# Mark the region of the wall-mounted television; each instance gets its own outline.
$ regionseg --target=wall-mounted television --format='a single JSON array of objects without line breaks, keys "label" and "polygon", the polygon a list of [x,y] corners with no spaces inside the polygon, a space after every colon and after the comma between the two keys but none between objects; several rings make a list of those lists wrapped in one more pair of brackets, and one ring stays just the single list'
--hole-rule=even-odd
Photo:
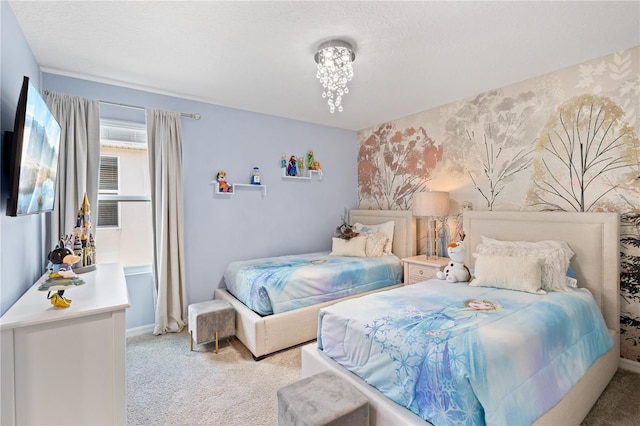
[{"label": "wall-mounted television", "polygon": [[56,194],[56,189],[61,128],[44,101],[29,79],[25,75],[18,101],[13,133],[4,137],[10,139],[11,152],[9,156],[9,194],[6,213],[9,217],[53,211]]}]

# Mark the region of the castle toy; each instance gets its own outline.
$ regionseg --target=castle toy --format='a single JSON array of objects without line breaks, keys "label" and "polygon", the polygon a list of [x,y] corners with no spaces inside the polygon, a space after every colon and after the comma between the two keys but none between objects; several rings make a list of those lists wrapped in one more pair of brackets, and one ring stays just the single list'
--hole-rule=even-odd
[{"label": "castle toy", "polygon": [[72,247],[74,254],[80,258],[80,263],[75,267],[81,267],[83,268],[92,267],[87,270],[93,269],[96,262],[96,250],[94,237],[92,231],[92,226],[90,220],[90,206],[87,195],[85,192],[82,204],[78,212],[76,220],[76,224],[71,237],[73,241]]}]

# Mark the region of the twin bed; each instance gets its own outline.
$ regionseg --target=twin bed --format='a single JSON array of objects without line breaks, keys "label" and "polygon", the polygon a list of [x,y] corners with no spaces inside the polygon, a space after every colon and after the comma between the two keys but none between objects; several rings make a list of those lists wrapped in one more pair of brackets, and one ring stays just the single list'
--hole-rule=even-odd
[{"label": "twin bed", "polygon": [[[349,224],[376,225],[393,222],[392,256],[380,257],[379,261],[385,263],[394,263],[398,273],[396,278],[391,283],[391,277],[384,283],[369,284],[365,282],[360,287],[364,291],[353,295],[351,290],[344,289],[334,294],[332,300],[323,300],[322,295],[313,296],[317,303],[291,310],[283,310],[297,303],[285,299],[278,302],[275,298],[281,296],[280,291],[272,290],[268,298],[259,286],[252,290],[234,289],[238,297],[234,296],[228,289],[216,289],[215,298],[228,301],[233,307],[236,313],[236,336],[251,352],[256,360],[274,352],[316,339],[319,310],[323,307],[348,299],[401,286],[402,284],[400,259],[415,255],[416,251],[415,228],[415,220],[410,211],[356,210],[350,210],[349,215]],[[237,275],[251,275],[260,278],[266,274],[277,275],[271,267],[277,263],[281,265],[288,275],[298,273],[302,270],[296,262],[327,262],[328,257],[324,254],[315,253],[296,257],[284,257],[268,259],[261,263],[247,262],[235,262],[228,268],[225,279],[229,281]],[[244,303],[238,299],[251,292],[258,293],[258,300],[253,302],[248,299]],[[332,256],[328,262],[340,262],[340,256]],[[272,306],[266,306],[265,299],[272,299]],[[307,286],[314,284],[307,280],[302,285]],[[228,282],[227,287],[236,287],[234,283]],[[351,257],[343,260],[348,263],[355,258]],[[363,258],[364,262],[376,260]],[[279,281],[275,287],[283,287]],[[335,273],[344,275],[344,270]],[[355,275],[366,275],[364,271]],[[277,280],[283,281],[278,275]]]},{"label": "twin bed", "polygon": [[[358,388],[369,399],[371,425],[427,424],[426,419],[436,424],[580,424],[619,366],[619,241],[618,218],[616,213],[467,212],[464,218],[468,265],[473,269],[481,266],[471,254],[489,237],[501,241],[524,241],[561,240],[566,242],[574,253],[570,263],[579,288],[543,294],[439,281],[427,281],[387,292],[338,303],[321,310],[317,342],[302,348],[302,377],[331,370]],[[525,268],[525,259],[521,257],[511,275]]]},{"label": "twin bed", "polygon": [[[305,342],[318,339],[302,348],[302,376],[306,377],[324,371],[332,371],[358,388],[369,399],[371,425],[428,424],[427,419],[436,424],[580,424],[617,370],[619,361],[619,227],[617,213],[501,212],[466,212],[464,218],[468,265],[472,270],[488,259],[508,261],[499,256],[476,257],[472,254],[485,243],[487,237],[504,242],[553,240],[566,242],[572,251],[568,275],[574,276],[578,287],[563,291],[516,291],[508,288],[477,287],[466,284],[432,280],[407,286],[397,285],[270,315],[258,315],[224,289],[216,290],[216,298],[229,301],[236,311],[236,335],[256,358]],[[399,258],[415,255],[415,222],[410,212],[354,210],[350,212],[350,223],[378,224],[391,220],[395,223],[393,253]],[[525,281],[531,274],[522,272],[530,262],[510,264],[514,273]],[[535,272],[543,279],[547,265],[537,260]]]}]

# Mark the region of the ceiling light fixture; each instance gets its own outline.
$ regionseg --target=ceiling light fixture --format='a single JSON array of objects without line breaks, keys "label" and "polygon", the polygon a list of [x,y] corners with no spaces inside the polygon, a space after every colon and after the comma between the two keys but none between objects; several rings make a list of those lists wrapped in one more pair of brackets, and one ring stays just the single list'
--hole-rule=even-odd
[{"label": "ceiling light fixture", "polygon": [[336,107],[339,112],[343,112],[342,99],[349,91],[347,84],[353,78],[353,69],[352,64],[355,59],[355,54],[352,45],[347,42],[340,40],[330,40],[319,45],[318,50],[314,57],[317,64],[317,77],[320,81],[324,89],[321,98],[326,99],[331,113],[334,113]]}]

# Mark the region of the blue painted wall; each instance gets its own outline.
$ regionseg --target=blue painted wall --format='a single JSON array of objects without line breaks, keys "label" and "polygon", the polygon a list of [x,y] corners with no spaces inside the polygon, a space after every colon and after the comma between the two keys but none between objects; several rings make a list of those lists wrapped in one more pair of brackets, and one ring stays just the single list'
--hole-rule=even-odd
[{"label": "blue painted wall", "polygon": [[[122,87],[53,74],[43,73],[43,88],[100,100],[201,114],[201,121],[183,117],[183,195],[184,201],[187,298],[190,303],[212,299],[216,288],[224,286],[222,279],[225,267],[231,261],[250,258],[331,249],[331,240],[344,209],[357,207],[357,137],[355,132],[214,105]],[[282,153],[304,156],[309,149],[313,149],[324,170],[323,180],[299,181],[281,179],[280,161]],[[233,196],[215,196],[212,184],[218,170],[225,170],[229,182],[248,183],[253,166],[260,167],[262,181],[267,187],[266,197],[260,191],[240,188]],[[131,291],[133,310],[146,301],[135,301]],[[137,276],[144,284],[149,281]],[[128,327],[143,325],[130,323]]]},{"label": "blue painted wall", "polygon": [[[357,136],[355,132],[240,110],[93,81],[41,72],[8,3],[0,1],[2,25],[2,62],[1,67],[2,131],[12,129],[16,106],[23,75],[30,75],[36,87],[100,100],[201,114],[202,120],[183,118],[183,173],[187,294],[189,303],[211,299],[216,288],[223,286],[224,267],[231,261],[254,257],[327,250],[344,209],[357,207]],[[1,309],[3,314],[45,271],[45,257],[50,248],[44,246],[44,215],[13,218],[5,216],[7,192],[6,171],[3,167],[0,221],[1,255]],[[138,272],[127,277],[132,307],[128,312],[127,328],[145,325],[152,316],[153,300],[149,300],[149,276]],[[312,148],[325,171],[323,180],[295,181],[281,179],[280,158],[282,154],[303,156]],[[214,197],[212,182],[218,170],[226,170],[229,182],[248,183],[253,166],[260,167],[262,180],[267,187],[266,197],[256,190],[240,190],[231,197]],[[123,109],[104,106],[102,113],[113,117]],[[128,110],[130,114],[143,117],[142,111]]]},{"label": "blue painted wall", "polygon": [[41,88],[41,71],[7,1],[0,1],[1,38],[0,77],[0,132],[3,156],[1,174],[0,189],[0,315],[4,313],[45,271],[45,256],[48,251],[44,247],[44,223],[45,215],[34,215],[18,217],[7,217],[5,212],[8,194],[8,171],[6,171],[4,153],[5,149],[4,132],[13,130],[16,109],[23,76],[28,76],[36,88]]}]

